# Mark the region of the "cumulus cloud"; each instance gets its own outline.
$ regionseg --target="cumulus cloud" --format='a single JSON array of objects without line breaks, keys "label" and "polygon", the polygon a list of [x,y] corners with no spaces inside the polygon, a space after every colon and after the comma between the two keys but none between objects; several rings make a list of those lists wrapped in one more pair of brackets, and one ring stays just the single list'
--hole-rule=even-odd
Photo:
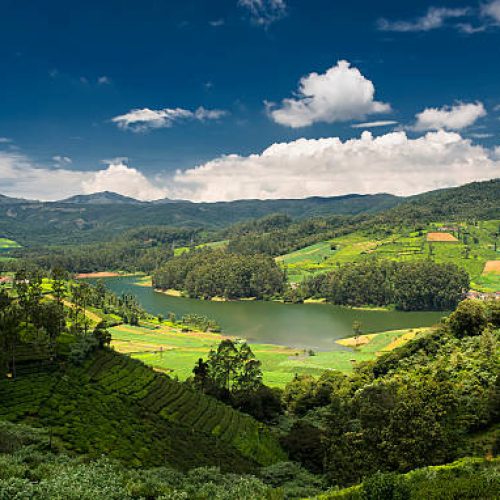
[{"label": "cumulus cloud", "polygon": [[416,122],[412,129],[419,131],[444,129],[453,130],[461,130],[475,123],[479,118],[484,117],[487,113],[481,101],[475,103],[458,103],[452,106],[445,106],[441,108],[428,108],[416,115]]},{"label": "cumulus cloud", "polygon": [[229,155],[218,158],[192,169],[177,172],[169,192],[170,197],[191,199],[197,201],[231,200],[245,198],[299,198],[316,195],[321,196],[341,195],[347,193],[366,193],[387,192],[404,195],[500,176],[500,162],[494,159],[492,151],[480,145],[474,144],[457,133],[444,131],[430,132],[420,138],[410,139],[403,130],[376,137],[366,130],[359,138],[343,141],[336,137],[317,139],[301,139],[288,143],[274,144],[261,153],[248,156]]},{"label": "cumulus cloud", "polygon": [[284,0],[239,0],[238,5],[246,9],[249,13],[253,22],[258,25],[266,27],[283,18],[286,14],[286,4]]},{"label": "cumulus cloud", "polygon": [[469,13],[469,9],[465,8],[444,8],[430,7],[425,15],[422,16],[410,21],[390,21],[384,18],[378,20],[378,26],[379,30],[384,31],[407,32],[429,31],[443,27],[448,19],[454,19],[464,17]]},{"label": "cumulus cloud", "polygon": [[351,127],[354,128],[371,128],[388,126],[395,125],[399,122],[391,120],[390,120],[382,120],[384,121],[379,121],[367,122],[352,124]]},{"label": "cumulus cloud", "polygon": [[0,144],[8,144],[12,142],[13,141],[9,138],[5,137],[0,137]]},{"label": "cumulus cloud", "polygon": [[110,191],[119,193],[123,195],[143,200],[149,200],[158,199],[164,197],[166,193],[166,189],[155,186],[145,175],[138,170],[130,167],[122,162],[112,163],[105,169],[95,172],[82,182],[83,193],[88,194],[104,191]]},{"label": "cumulus cloud", "polygon": [[62,199],[77,194],[83,193],[87,194],[107,190],[144,200],[150,200],[164,197],[167,192],[166,188],[159,187],[138,170],[129,167],[119,160],[111,163],[105,168],[95,171],[88,171],[68,170],[63,167],[55,169],[40,167],[35,164],[27,157],[21,153],[0,151],[0,190],[1,194],[33,199],[48,200]]},{"label": "cumulus cloud", "polygon": [[225,110],[214,109],[210,110],[203,107],[200,107],[193,111],[181,108],[166,108],[158,110],[153,110],[148,108],[134,109],[125,114],[114,117],[111,121],[117,124],[118,127],[124,130],[129,130],[135,132],[146,132],[152,129],[167,128],[172,127],[175,122],[192,119],[200,121],[213,120],[218,119],[227,114]]},{"label": "cumulus cloud", "polygon": [[268,111],[272,119],[277,123],[294,128],[308,126],[318,122],[330,123],[355,119],[363,119],[366,115],[391,111],[390,105],[374,100],[375,89],[373,83],[364,77],[358,69],[351,66],[349,62],[342,60],[322,74],[314,72],[300,79],[297,97],[284,99],[279,107],[275,109],[272,104],[268,104]]}]

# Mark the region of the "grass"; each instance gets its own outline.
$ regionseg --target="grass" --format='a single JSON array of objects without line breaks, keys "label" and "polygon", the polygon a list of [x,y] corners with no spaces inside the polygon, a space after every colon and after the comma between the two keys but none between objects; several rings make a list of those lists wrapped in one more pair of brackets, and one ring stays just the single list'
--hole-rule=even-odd
[{"label": "grass", "polygon": [[[490,292],[500,290],[499,278],[488,274],[483,276],[483,270],[486,262],[497,260],[499,252],[494,250],[495,236],[500,224],[499,220],[479,221],[476,225],[463,223],[459,225],[468,233],[467,245],[462,241],[449,242],[456,236],[437,231],[445,222],[430,223],[423,231],[413,232],[408,230],[378,238],[367,232],[358,231],[338,238],[321,242],[277,258],[277,260],[287,271],[290,281],[299,283],[309,276],[334,269],[339,265],[351,262],[357,262],[376,257],[400,261],[405,261],[430,258],[440,263],[453,263],[465,269],[471,277],[472,287],[477,290]],[[435,241],[445,237],[448,241]],[[429,235],[438,235],[429,237],[432,241],[428,241]]]},{"label": "grass", "polygon": [[[400,330],[367,335],[369,341],[355,349],[346,348],[328,352],[318,352],[311,355],[306,351],[272,344],[251,344],[252,349],[257,358],[262,362],[264,381],[267,385],[281,387],[285,386],[297,374],[307,374],[318,376],[325,370],[338,370],[350,373],[356,363],[374,359],[381,353],[400,346],[425,329],[421,329]],[[191,376],[194,365],[200,357],[206,358],[209,351],[219,343],[225,336],[218,334],[198,332],[182,333],[179,328],[165,322],[159,329],[153,330],[125,325],[116,326],[110,329],[113,338],[112,345],[117,351],[128,354],[159,370],[184,380]]]},{"label": "grass", "polygon": [[20,248],[21,246],[16,242],[10,239],[6,238],[0,238],[0,251],[6,251],[15,248]]},{"label": "grass", "polygon": [[[206,247],[215,249],[216,248],[220,248],[226,246],[228,242],[228,240],[222,240],[220,241],[210,242],[201,244],[196,246],[195,248],[202,248]],[[182,255],[184,253],[189,252],[190,248],[187,246],[183,246],[185,247],[179,247],[174,249],[174,256]]]}]

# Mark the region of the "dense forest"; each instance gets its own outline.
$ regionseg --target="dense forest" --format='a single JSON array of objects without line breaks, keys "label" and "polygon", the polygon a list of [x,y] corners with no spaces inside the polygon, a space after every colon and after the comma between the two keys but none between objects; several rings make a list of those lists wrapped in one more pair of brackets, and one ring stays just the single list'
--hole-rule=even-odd
[{"label": "dense forest", "polygon": [[[175,247],[189,245],[196,239],[199,231],[186,228],[174,228],[167,226],[142,226],[124,232],[110,241],[82,245],[50,246],[44,246],[17,250],[12,253],[13,257],[18,257],[23,259],[21,266],[25,266],[25,260],[44,269],[62,268],[70,272],[83,273],[105,270],[122,270],[132,272],[139,271],[149,273],[156,269],[173,256]],[[16,268],[16,263],[11,263],[11,267]]]},{"label": "dense forest", "polygon": [[170,260],[156,271],[153,276],[153,287],[164,290],[171,289],[183,291],[191,297],[208,299],[216,297],[231,299],[255,297],[260,299],[280,295],[285,289],[285,275],[272,258],[261,255],[241,255],[221,250],[201,249],[185,253]]},{"label": "dense forest", "polygon": [[429,260],[410,262],[398,262],[373,259],[367,262],[351,263],[340,266],[334,271],[317,275],[308,279],[296,290],[291,290],[290,297],[295,300],[303,300],[307,298],[325,298],[333,304],[356,306],[370,305],[383,307],[393,303],[397,309],[408,311],[415,310],[453,310],[469,287],[469,279],[467,273],[453,264],[439,264]]},{"label": "dense forest", "polygon": [[[382,355],[377,361],[360,364],[351,376],[335,372],[327,372],[318,379],[299,375],[285,390],[283,397],[287,410],[296,417],[291,431],[283,440],[291,458],[300,462],[312,471],[324,473],[332,484],[350,485],[379,471],[393,471],[404,472],[430,464],[442,464],[474,452],[474,442],[467,437],[490,428],[500,419],[500,386],[498,330],[500,326],[499,303],[492,303],[488,306],[476,301],[464,301],[446,322],[433,331],[388,354]],[[492,453],[498,453],[500,443],[498,435],[492,434]]]}]

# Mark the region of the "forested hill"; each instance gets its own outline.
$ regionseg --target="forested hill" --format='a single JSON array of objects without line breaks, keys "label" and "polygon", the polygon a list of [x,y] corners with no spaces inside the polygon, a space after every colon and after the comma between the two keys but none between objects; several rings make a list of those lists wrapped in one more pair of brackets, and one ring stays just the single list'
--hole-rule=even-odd
[{"label": "forested hill", "polygon": [[0,234],[8,237],[24,245],[91,241],[108,240],[127,229],[147,225],[161,225],[216,229],[226,227],[232,224],[278,212],[285,213],[292,217],[307,217],[333,215],[353,215],[363,213],[375,213],[392,207],[399,203],[402,199],[388,194],[367,195],[350,195],[328,198],[311,198],[299,200],[242,200],[231,202],[207,203],[192,203],[180,201],[141,203],[135,200],[128,203],[126,197],[120,197],[117,202],[110,194],[102,195],[93,201],[90,197],[78,197],[60,202],[41,202],[13,200],[4,197],[0,202]]},{"label": "forested hill", "polygon": [[500,179],[493,179],[489,181],[471,183],[459,187],[433,191],[410,197],[397,206],[384,212],[380,217],[374,217],[375,221],[385,221],[426,222],[438,220],[465,220],[477,219],[481,220],[496,219],[500,217]]},{"label": "forested hill", "polygon": [[238,223],[280,212],[294,219],[305,219],[314,217],[345,216],[348,223],[357,224],[365,222],[371,225],[380,224],[415,223],[447,219],[492,219],[500,217],[500,178],[489,181],[472,183],[459,187],[434,191],[407,198],[398,197],[388,194],[364,195],[349,195],[325,198],[316,197],[290,200],[241,200],[230,202],[204,203],[192,203],[184,201],[162,200],[147,203],[110,193],[74,197],[60,202],[41,202],[20,200],[0,196],[0,236],[8,237],[26,246],[38,244],[62,244],[110,240],[127,229],[150,225],[159,225],[212,230],[225,228]]}]

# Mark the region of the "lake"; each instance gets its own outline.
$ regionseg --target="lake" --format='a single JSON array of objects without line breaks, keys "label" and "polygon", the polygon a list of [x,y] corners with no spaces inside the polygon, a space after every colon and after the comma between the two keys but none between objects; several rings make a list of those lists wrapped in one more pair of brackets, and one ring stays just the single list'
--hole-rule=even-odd
[{"label": "lake", "polygon": [[117,277],[102,279],[107,287],[116,294],[126,293],[135,295],[143,307],[152,314],[162,314],[165,318],[171,311],[179,318],[188,313],[202,314],[217,321],[225,334],[240,337],[254,343],[268,343],[288,346],[296,348],[323,351],[342,349],[334,340],[352,335],[352,324],[354,320],[361,322],[363,333],[368,333],[406,328],[430,326],[438,322],[447,313],[435,312],[413,312],[356,310],[327,304],[285,304],[274,302],[248,301],[216,302],[169,296],[155,291],[150,287],[135,285],[136,277]]}]

